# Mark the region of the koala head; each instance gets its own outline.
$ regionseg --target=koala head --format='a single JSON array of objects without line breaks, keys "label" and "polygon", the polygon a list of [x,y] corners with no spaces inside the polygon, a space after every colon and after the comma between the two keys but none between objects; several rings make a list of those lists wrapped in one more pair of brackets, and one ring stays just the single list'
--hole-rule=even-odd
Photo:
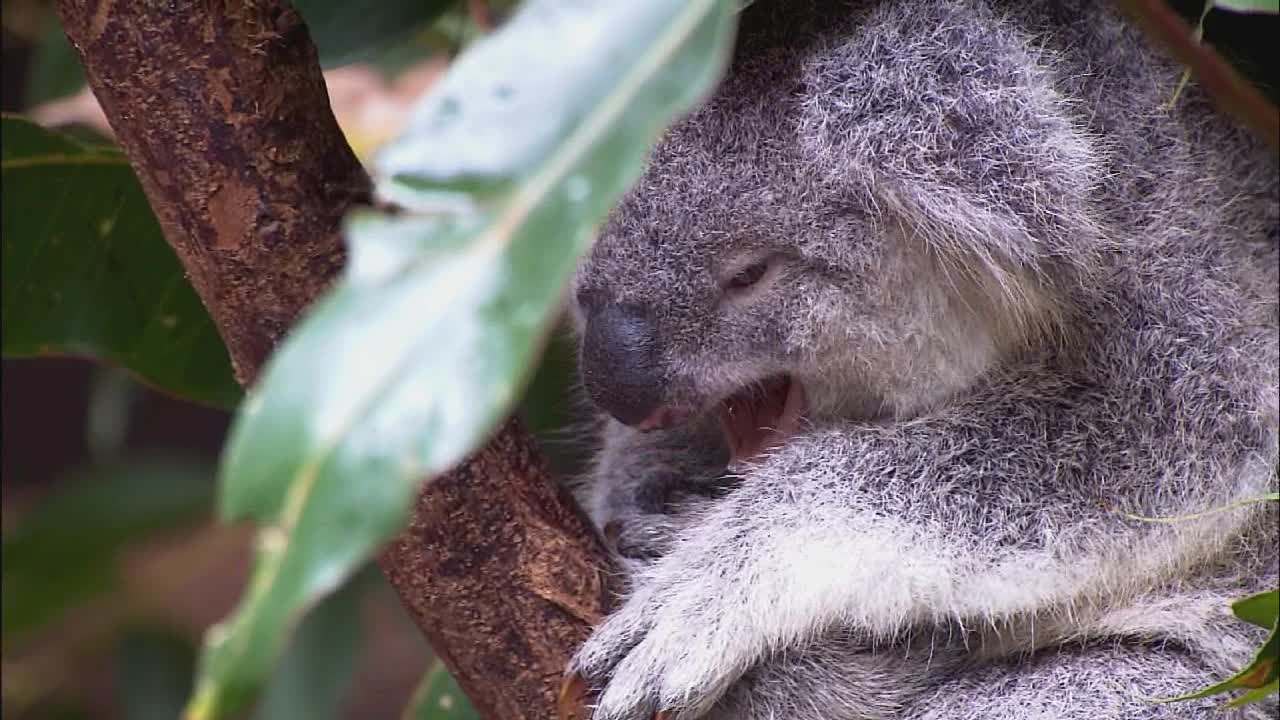
[{"label": "koala head", "polygon": [[[573,312],[579,334],[582,381],[593,401],[622,423],[648,430],[717,412],[735,459],[750,457],[811,419],[840,418],[868,421],[915,416],[953,396],[1050,325],[1060,305],[1044,270],[1054,264],[1084,266],[1091,255],[1088,213],[1092,149],[1060,107],[1027,48],[982,27],[978,35],[1016,47],[978,47],[956,56],[945,45],[914,47],[902,37],[903,3],[861,14],[856,31],[841,34],[787,27],[772,44],[744,27],[739,58],[715,98],[665,135],[641,180],[613,213],[575,278]],[[974,18],[916,18],[936,39],[937,27]],[[789,41],[806,33],[818,39],[802,50]],[[785,26],[785,12],[764,22]]]}]

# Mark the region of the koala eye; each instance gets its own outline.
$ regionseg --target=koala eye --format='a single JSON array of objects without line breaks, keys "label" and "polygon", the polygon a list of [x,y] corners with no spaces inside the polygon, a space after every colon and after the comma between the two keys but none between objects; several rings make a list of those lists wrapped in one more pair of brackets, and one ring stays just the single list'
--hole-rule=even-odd
[{"label": "koala eye", "polygon": [[732,276],[728,280],[725,284],[725,289],[733,291],[747,289],[759,282],[763,277],[769,268],[769,262],[766,260],[761,260],[750,265],[742,269]]}]

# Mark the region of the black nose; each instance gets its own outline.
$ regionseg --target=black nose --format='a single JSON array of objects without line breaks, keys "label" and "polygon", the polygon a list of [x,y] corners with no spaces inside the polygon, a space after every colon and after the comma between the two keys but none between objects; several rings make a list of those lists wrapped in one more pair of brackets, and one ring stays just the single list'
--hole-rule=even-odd
[{"label": "black nose", "polygon": [[633,305],[602,303],[589,310],[580,353],[580,370],[585,388],[593,401],[618,420],[628,425],[638,425],[655,414],[663,403],[665,386],[660,347],[652,320],[644,309]]}]

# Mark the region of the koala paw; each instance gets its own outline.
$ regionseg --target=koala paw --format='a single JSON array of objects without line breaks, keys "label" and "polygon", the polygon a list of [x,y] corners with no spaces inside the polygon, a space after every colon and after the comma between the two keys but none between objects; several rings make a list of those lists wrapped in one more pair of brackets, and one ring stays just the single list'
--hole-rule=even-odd
[{"label": "koala paw", "polygon": [[606,544],[626,560],[651,561],[667,554],[679,533],[680,525],[675,518],[667,515],[653,514],[614,518],[605,524],[602,530]]},{"label": "koala paw", "polygon": [[705,714],[756,658],[750,632],[733,611],[739,604],[733,595],[723,593],[721,585],[693,571],[662,583],[651,576],[627,601],[596,630],[571,662],[569,687],[594,696],[593,720],[653,720],[659,718],[686,720]]},{"label": "koala paw", "polygon": [[[674,546],[684,530],[696,522],[699,515],[712,507],[717,499],[724,496],[732,486],[733,478],[710,482],[663,488],[660,499],[647,505],[636,503],[607,519],[602,528],[604,538],[609,547],[625,559],[646,563],[667,555]],[[640,508],[652,506],[651,512]]]}]

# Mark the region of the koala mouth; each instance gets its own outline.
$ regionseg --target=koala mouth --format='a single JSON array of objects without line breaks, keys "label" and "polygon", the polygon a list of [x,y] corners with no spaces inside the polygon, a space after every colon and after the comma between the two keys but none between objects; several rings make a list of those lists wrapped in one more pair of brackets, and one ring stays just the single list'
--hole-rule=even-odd
[{"label": "koala mouth", "polygon": [[755,458],[784,442],[798,431],[801,419],[806,409],[807,399],[802,383],[786,375],[770,378],[742,389],[719,403],[717,410],[730,453],[730,467]]}]

